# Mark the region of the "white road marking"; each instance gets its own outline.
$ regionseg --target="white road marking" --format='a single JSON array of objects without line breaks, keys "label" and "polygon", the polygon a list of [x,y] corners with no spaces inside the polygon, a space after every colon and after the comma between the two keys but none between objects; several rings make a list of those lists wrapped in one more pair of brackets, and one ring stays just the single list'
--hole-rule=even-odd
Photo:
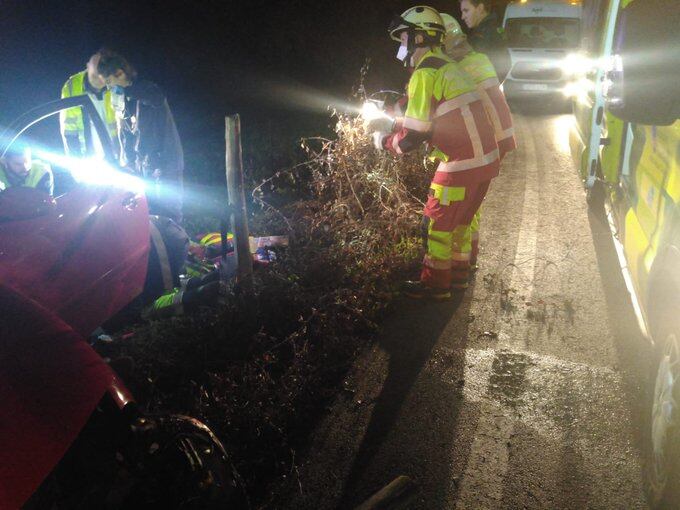
[{"label": "white road marking", "polygon": [[[507,474],[509,453],[508,448],[514,427],[514,418],[505,414],[502,404],[496,401],[492,395],[488,395],[488,388],[492,372],[493,356],[488,357],[489,363],[474,364],[475,351],[466,350],[466,367],[473,367],[475,374],[466,374],[464,392],[467,392],[468,380],[485,391],[485,396],[479,403],[479,419],[467,463],[467,467],[462,479],[456,503],[457,510],[474,509],[479,510],[497,508],[502,498],[504,483]],[[524,289],[529,296],[533,287],[537,240],[537,230],[539,214],[538,199],[538,173],[535,144],[533,136],[525,131],[522,124],[520,143],[524,144],[526,172],[523,207],[514,265],[508,268],[510,274],[507,289]],[[511,323],[500,318],[498,330],[498,349],[521,350],[526,346],[511,334]]]}]

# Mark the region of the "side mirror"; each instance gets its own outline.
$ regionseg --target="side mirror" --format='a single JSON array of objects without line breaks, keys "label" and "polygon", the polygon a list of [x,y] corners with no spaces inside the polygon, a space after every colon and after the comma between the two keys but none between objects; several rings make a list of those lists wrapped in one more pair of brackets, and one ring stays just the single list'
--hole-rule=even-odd
[{"label": "side mirror", "polygon": [[12,187],[0,192],[0,222],[25,220],[32,219],[49,214],[56,207],[56,203],[50,195],[34,188],[20,187]]},{"label": "side mirror", "polygon": [[609,111],[616,116],[628,122],[646,125],[672,125],[680,116],[680,97],[673,82],[665,81],[669,78],[664,72],[655,72],[646,65],[633,63],[626,66],[626,60],[619,55],[614,55],[610,64],[604,75],[603,94]]},{"label": "side mirror", "polygon": [[609,111],[616,116],[628,122],[647,125],[671,125],[680,117],[680,88],[678,84],[680,77],[680,58],[677,50],[680,39],[675,18],[671,13],[676,12],[676,0],[647,0],[643,2],[631,2],[621,10],[617,25],[618,36],[613,56],[606,70],[603,90]]}]

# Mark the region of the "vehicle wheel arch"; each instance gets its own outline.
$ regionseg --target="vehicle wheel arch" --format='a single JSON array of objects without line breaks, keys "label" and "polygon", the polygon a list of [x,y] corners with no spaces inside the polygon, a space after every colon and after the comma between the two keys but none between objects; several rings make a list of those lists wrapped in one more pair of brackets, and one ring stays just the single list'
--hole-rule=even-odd
[{"label": "vehicle wheel arch", "polygon": [[[680,336],[680,249],[675,245],[669,245],[656,259],[650,274],[647,296],[648,324],[654,347],[648,370],[648,378],[643,382],[645,389],[645,410],[643,447],[645,470],[644,484],[650,507],[656,510],[676,508],[680,487],[680,425],[678,421],[680,409],[671,410],[667,423],[671,423],[662,428],[667,431],[660,436],[656,435],[658,419],[666,413],[658,414],[657,409],[663,408],[659,403],[663,403],[664,385],[659,386],[659,382],[669,380],[666,376],[659,379],[660,375],[666,373],[663,362],[668,353],[669,346],[675,345],[676,356],[670,356],[678,359],[678,344],[677,340]],[[669,385],[667,394],[673,394],[677,400],[680,389],[677,372],[674,378],[676,382]],[[654,444],[665,445],[659,450],[664,460],[659,462]]]}]

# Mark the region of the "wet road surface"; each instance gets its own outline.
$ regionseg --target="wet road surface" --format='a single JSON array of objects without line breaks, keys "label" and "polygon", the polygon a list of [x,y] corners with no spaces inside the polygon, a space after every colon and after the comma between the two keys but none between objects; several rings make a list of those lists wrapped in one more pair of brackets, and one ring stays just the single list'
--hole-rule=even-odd
[{"label": "wet road surface", "polygon": [[289,508],[353,508],[400,474],[415,479],[420,489],[405,508],[423,509],[646,508],[640,474],[640,405],[647,352],[620,272],[611,237],[602,217],[588,213],[582,188],[567,149],[571,115],[515,115],[520,148],[508,156],[483,205],[480,268],[468,292],[448,303],[400,302],[388,318],[378,344],[359,359],[345,383],[347,391],[334,403],[317,431],[300,472],[300,489]]}]

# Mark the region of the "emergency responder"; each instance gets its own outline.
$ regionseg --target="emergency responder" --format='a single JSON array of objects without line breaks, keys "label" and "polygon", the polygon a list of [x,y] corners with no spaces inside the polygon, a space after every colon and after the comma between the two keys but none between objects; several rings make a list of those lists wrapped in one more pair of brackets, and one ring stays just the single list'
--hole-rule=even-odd
[{"label": "emergency responder", "polygon": [[469,277],[469,250],[466,254],[460,247],[460,243],[493,178],[498,175],[499,166],[498,151],[492,127],[486,115],[483,104],[473,82],[441,49],[444,27],[439,13],[431,7],[417,6],[406,11],[390,26],[390,36],[401,43],[397,57],[413,70],[408,87],[408,103],[404,118],[394,121],[390,133],[378,130],[372,135],[377,148],[389,150],[399,154],[415,150],[427,141],[431,148],[429,159],[439,162],[431,184],[424,213],[428,221],[427,253],[424,258],[420,281],[404,283],[404,295],[415,298],[448,299],[453,288],[466,288]]},{"label": "emergency responder", "polygon": [[54,190],[53,175],[49,165],[41,161],[32,158],[31,152],[30,148],[15,148],[11,147],[0,161],[0,191],[15,186],[31,187],[52,195]]},{"label": "emergency responder", "polygon": [[184,229],[171,219],[157,216],[150,216],[151,245],[147,275],[142,298],[143,309],[142,314],[144,318],[156,318],[182,314],[191,311],[200,305],[215,304],[219,291],[219,272],[214,265],[210,268],[206,265],[201,273],[196,273],[190,278],[183,280],[179,277],[187,272],[186,264],[189,253],[190,240]]},{"label": "emergency responder", "polygon": [[499,22],[497,14],[490,9],[491,5],[490,0],[460,0],[461,17],[470,30],[469,35],[469,43],[476,51],[486,54],[492,62],[501,82],[504,80],[510,68],[510,60],[503,30]]},{"label": "emergency responder", "polygon": [[[112,140],[117,144],[118,131],[115,113],[112,103],[112,92],[106,88],[104,80],[98,72],[97,67],[101,57],[107,50],[102,49],[90,57],[86,65],[86,69],[71,76],[62,87],[61,94],[61,99],[77,96],[88,95],[106,126]],[[91,123],[84,123],[82,110],[78,107],[60,112],[60,127],[66,154],[78,157],[94,150],[100,142],[96,131]]]},{"label": "emergency responder", "polygon": [[[446,33],[444,43],[446,53],[457,62],[464,71],[472,78],[481,97],[488,116],[493,126],[496,140],[499,150],[499,158],[502,162],[505,155],[517,147],[515,137],[511,113],[500,86],[494,67],[486,55],[474,51],[468,43],[465,35],[456,19],[451,15],[444,13],[440,13],[444,23]],[[471,248],[471,255],[470,264],[472,269],[476,269],[479,246],[479,232],[480,212],[478,211],[473,219],[469,234],[469,244]],[[467,238],[462,246],[468,246]]]},{"label": "emergency responder", "polygon": [[179,224],[182,218],[182,203],[184,158],[180,138],[165,95],[156,84],[146,80],[138,80],[136,71],[124,57],[111,51],[102,55],[97,68],[111,91],[125,95],[125,106],[119,124],[119,138],[121,142],[121,165],[133,168],[153,185],[147,189],[150,213],[171,218]]},{"label": "emergency responder", "polygon": [[500,89],[500,85],[495,68],[487,55],[475,51],[470,45],[457,20],[451,15],[444,13],[440,13],[445,25],[446,34],[444,41],[446,54],[456,61],[473,80],[481,97],[493,126],[501,160],[509,152],[516,148],[516,143],[511,113],[503,93]]}]

